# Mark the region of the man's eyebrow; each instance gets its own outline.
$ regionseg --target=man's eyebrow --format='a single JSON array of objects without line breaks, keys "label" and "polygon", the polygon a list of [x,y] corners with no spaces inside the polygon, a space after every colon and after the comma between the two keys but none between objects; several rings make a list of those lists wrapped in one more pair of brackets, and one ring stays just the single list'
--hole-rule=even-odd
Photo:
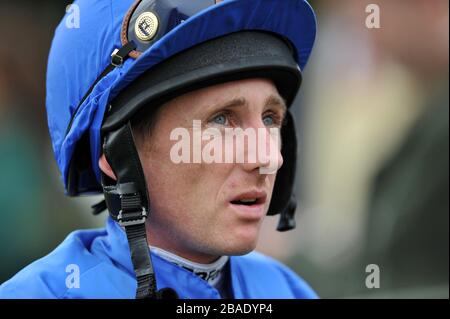
[{"label": "man's eyebrow", "polygon": [[[214,109],[218,109],[231,108],[245,106],[249,104],[248,100],[246,98],[242,97],[238,97],[228,101],[224,103],[220,103],[213,106]],[[287,111],[287,108],[285,100],[279,95],[271,94],[270,96],[265,99],[264,105],[265,107],[276,106],[281,106],[283,114]]]},{"label": "man's eyebrow", "polygon": [[276,95],[272,94],[267,98],[265,102],[265,106],[269,107],[270,106],[276,106],[278,105],[282,107],[283,114],[286,113],[287,109],[286,103],[284,99],[279,95]]},{"label": "man's eyebrow", "polygon": [[231,108],[235,107],[248,105],[248,101],[243,97],[238,97],[240,98],[235,98],[224,103],[220,103],[213,106],[214,109],[218,109]]}]

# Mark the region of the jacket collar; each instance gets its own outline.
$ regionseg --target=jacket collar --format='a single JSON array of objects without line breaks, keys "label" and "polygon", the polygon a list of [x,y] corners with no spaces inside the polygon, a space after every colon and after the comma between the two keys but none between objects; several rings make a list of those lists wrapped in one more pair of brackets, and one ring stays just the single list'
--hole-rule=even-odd
[{"label": "jacket collar", "polygon": [[[204,280],[191,272],[152,253],[151,256],[156,277],[158,289],[167,288],[172,288],[176,290],[180,298],[185,299],[220,299],[221,297],[218,291]],[[257,265],[249,261],[252,258],[253,252],[245,256],[230,256],[229,263],[229,273],[231,277],[231,291],[235,299],[252,298],[268,298],[273,291],[267,291],[267,285],[271,278],[267,278],[263,281],[259,275],[262,270],[260,264]],[[107,234],[104,238],[103,248],[108,258],[135,280],[135,277],[130,254],[129,247],[125,232],[115,221],[108,217],[106,226]]]}]

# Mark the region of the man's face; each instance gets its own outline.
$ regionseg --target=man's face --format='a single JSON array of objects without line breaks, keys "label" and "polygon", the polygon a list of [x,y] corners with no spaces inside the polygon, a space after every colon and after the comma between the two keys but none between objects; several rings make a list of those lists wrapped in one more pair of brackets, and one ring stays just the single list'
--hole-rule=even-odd
[{"label": "man's face", "polygon": [[[226,83],[195,91],[179,97],[163,105],[150,135],[137,143],[143,168],[147,182],[150,200],[150,216],[148,224],[149,243],[194,261],[207,263],[222,255],[238,255],[247,253],[255,248],[261,223],[268,210],[274,185],[276,174],[261,173],[261,168],[267,165],[267,161],[263,161],[257,155],[255,161],[249,161],[250,153],[257,149],[247,140],[242,150],[246,155],[244,163],[236,163],[236,158],[230,163],[206,163],[202,160],[198,163],[193,163],[193,153],[195,148],[193,122],[202,124],[195,129],[214,129],[216,136],[208,141],[201,141],[197,146],[203,148],[209,143],[221,149],[224,153],[236,147],[236,140],[226,141],[218,135],[225,136],[226,129],[251,129],[258,133],[264,132],[268,155],[270,150],[271,162],[278,162],[275,171],[283,164],[279,144],[273,149],[274,131],[281,127],[286,108],[273,82],[263,79],[252,79]],[[173,148],[180,140],[171,140],[171,133],[180,128],[190,133],[190,163],[175,163],[173,159]]]}]

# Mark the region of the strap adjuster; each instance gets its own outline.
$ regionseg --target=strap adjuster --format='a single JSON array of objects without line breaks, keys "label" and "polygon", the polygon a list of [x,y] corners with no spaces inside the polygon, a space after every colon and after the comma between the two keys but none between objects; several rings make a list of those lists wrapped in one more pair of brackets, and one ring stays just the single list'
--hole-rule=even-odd
[{"label": "strap adjuster", "polygon": [[118,215],[117,216],[117,221],[119,225],[124,227],[137,225],[144,224],[148,215],[146,210],[145,207],[142,207],[142,210],[137,212],[128,212],[124,215],[122,210],[120,210]]},{"label": "strap adjuster", "polygon": [[124,61],[124,57],[118,54],[119,50],[117,49],[116,49],[112,52],[111,57],[111,64],[116,67],[118,67],[122,65]]}]

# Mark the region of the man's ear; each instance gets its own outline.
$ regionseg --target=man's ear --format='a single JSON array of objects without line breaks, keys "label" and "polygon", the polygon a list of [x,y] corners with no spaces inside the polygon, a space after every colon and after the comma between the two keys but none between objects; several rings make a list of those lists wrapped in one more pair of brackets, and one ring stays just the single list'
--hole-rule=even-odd
[{"label": "man's ear", "polygon": [[98,163],[101,171],[112,179],[114,180],[118,180],[117,179],[111,167],[107,161],[105,156],[103,153],[102,156],[100,158]]}]

